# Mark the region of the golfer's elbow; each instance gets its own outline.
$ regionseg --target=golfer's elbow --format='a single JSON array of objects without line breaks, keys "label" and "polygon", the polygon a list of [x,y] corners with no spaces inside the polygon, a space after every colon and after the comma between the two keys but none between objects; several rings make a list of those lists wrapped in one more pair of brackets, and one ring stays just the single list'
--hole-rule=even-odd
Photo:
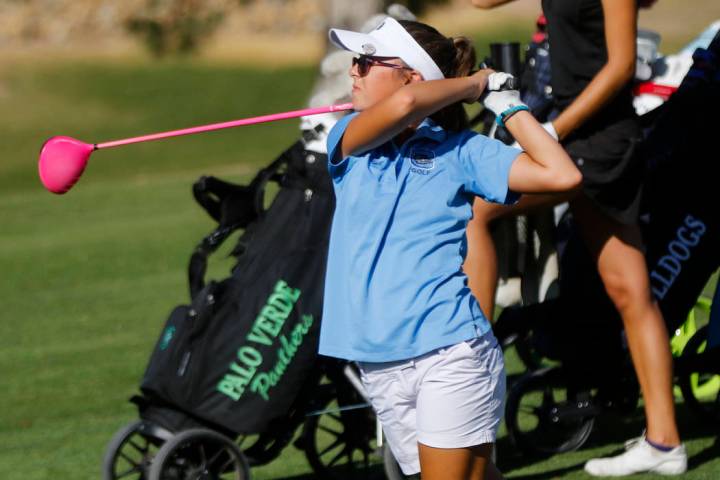
[{"label": "golfer's elbow", "polygon": [[573,191],[579,189],[582,183],[582,173],[571,163],[568,167],[564,168],[552,175],[552,189],[556,192],[564,192]]},{"label": "golfer's elbow", "polygon": [[533,163],[533,174],[536,178],[537,192],[558,193],[572,191],[578,189],[582,183],[582,174],[566,151],[559,146],[556,142],[552,142],[547,149],[542,151],[536,156],[532,157],[528,155],[528,159]]}]

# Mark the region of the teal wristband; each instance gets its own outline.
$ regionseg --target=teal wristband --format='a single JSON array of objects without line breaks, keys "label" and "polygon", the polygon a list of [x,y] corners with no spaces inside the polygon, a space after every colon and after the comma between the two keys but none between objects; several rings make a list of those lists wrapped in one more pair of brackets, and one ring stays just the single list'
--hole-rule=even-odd
[{"label": "teal wristband", "polygon": [[520,111],[529,111],[528,105],[521,104],[512,107],[504,111],[499,115],[495,119],[497,125],[501,127],[505,127],[505,123],[511,116]]}]

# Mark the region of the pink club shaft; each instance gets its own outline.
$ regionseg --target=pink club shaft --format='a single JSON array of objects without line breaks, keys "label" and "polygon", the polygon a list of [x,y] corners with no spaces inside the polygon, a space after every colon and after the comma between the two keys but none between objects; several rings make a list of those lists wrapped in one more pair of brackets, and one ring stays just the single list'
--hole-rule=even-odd
[{"label": "pink club shaft", "polygon": [[124,145],[172,137],[205,132],[240,126],[262,123],[311,115],[335,112],[349,110],[353,108],[353,103],[341,104],[291,111],[237,120],[206,125],[129,138],[101,143],[95,145],[95,149],[109,148]]},{"label": "pink club shaft", "polygon": [[170,131],[96,144],[89,144],[73,138],[64,136],[53,136],[44,143],[39,156],[38,165],[39,176],[44,186],[53,193],[62,194],[68,191],[75,184],[82,174],[93,151],[100,149],[190,134],[292,118],[348,110],[353,108],[352,102],[351,103],[304,109],[226,122]]}]

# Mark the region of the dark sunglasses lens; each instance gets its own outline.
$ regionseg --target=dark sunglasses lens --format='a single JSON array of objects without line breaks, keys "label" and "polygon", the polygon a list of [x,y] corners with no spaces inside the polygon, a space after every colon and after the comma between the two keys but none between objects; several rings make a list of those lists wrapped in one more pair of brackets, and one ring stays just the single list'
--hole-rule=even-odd
[{"label": "dark sunglasses lens", "polygon": [[365,76],[368,72],[370,64],[369,59],[363,56],[353,58],[352,63],[353,65],[358,67],[358,74],[361,76]]}]

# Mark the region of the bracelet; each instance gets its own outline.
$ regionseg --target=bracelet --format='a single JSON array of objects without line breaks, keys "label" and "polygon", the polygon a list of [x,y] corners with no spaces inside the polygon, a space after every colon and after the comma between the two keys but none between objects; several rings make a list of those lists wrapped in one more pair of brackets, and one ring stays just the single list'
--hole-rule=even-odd
[{"label": "bracelet", "polygon": [[501,113],[502,114],[497,115],[495,120],[497,125],[501,127],[505,127],[505,123],[511,116],[520,111],[529,111],[528,105],[521,104],[509,108]]}]

